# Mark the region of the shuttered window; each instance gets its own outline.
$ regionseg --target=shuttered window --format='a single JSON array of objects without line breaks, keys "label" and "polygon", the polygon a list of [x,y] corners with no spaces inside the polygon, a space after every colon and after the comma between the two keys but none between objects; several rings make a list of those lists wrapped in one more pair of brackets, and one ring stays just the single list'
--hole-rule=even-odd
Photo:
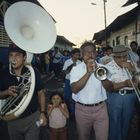
[{"label": "shuttered window", "polygon": [[8,47],[10,43],[11,45],[12,42],[7,34],[3,25],[0,25],[0,47]]}]

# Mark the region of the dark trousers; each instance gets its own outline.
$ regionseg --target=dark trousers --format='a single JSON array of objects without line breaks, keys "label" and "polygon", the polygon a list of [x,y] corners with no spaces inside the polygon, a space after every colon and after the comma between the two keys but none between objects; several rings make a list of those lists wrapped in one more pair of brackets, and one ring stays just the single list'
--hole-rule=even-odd
[{"label": "dark trousers", "polygon": [[61,128],[50,128],[50,140],[68,140],[67,135],[67,128],[65,127]]},{"label": "dark trousers", "polygon": [[36,122],[39,118],[39,113],[38,111],[34,113],[29,116],[28,116],[24,118],[19,119],[11,121],[8,122],[8,127],[10,138],[10,140],[39,140],[39,135],[40,129],[36,124]]},{"label": "dark trousers", "polygon": [[10,140],[8,131],[7,124],[5,121],[1,120],[0,121],[0,139],[3,140]]},{"label": "dark trousers", "polygon": [[68,109],[71,115],[75,115],[75,102],[72,98],[72,93],[70,85],[70,80],[66,79],[65,80],[64,93],[64,99],[68,107]]}]

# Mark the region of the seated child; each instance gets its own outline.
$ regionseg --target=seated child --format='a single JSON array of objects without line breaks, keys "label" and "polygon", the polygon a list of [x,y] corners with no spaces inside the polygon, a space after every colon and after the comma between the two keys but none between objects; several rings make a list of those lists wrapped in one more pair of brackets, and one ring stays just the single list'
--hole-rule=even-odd
[{"label": "seated child", "polygon": [[51,94],[50,99],[51,103],[48,104],[48,115],[49,119],[50,135],[50,140],[65,140],[69,139],[67,137],[67,131],[66,124],[67,120],[69,117],[69,113],[66,105],[63,101],[63,97],[62,94],[61,94],[57,92],[53,93],[52,92],[52,96]]}]

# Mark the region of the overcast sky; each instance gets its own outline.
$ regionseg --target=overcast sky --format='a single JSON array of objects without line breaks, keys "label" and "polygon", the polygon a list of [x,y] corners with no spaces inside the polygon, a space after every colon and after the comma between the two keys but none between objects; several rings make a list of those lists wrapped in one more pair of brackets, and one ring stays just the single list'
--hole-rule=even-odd
[{"label": "overcast sky", "polygon": [[[57,34],[60,35],[64,36],[69,40],[77,45],[81,43],[85,40],[91,40],[94,34],[95,33],[103,29],[104,29],[104,15],[103,0],[38,0],[41,4],[53,17],[56,21],[56,26]],[[136,4],[130,5],[132,6],[123,7],[121,6],[127,2],[127,0],[107,0],[106,5],[106,15],[107,25],[108,25],[118,16],[132,9],[136,6]],[[92,2],[97,4],[95,5],[91,5]]]}]

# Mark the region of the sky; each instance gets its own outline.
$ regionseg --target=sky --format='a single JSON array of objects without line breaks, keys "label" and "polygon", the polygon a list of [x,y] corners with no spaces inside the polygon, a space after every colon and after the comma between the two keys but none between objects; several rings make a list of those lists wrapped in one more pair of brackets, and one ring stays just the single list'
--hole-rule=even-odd
[{"label": "sky", "polygon": [[[56,26],[57,35],[59,35],[63,36],[78,46],[84,41],[87,40],[92,40],[94,33],[98,32],[103,29],[105,28],[104,11],[104,7],[103,0],[38,0],[40,3],[47,11],[56,21],[55,28]],[[121,6],[126,3],[129,0],[107,0],[106,5],[106,18],[107,26],[117,18],[117,16],[121,15],[132,9],[137,5],[135,4],[129,6],[123,7]],[[91,3],[96,3],[96,5],[92,5]]]}]

